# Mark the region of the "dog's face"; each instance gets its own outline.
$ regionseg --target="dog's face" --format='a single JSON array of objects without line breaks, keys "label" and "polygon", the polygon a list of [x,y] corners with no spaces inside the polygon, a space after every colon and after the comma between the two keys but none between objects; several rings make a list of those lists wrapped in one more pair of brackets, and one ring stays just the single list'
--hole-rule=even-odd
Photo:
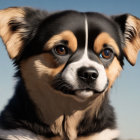
[{"label": "dog's face", "polygon": [[[103,93],[108,87],[112,85],[112,83],[120,71],[121,69],[120,62],[122,62],[122,55],[121,44],[122,40],[119,35],[119,31],[117,29],[114,22],[110,20],[102,15],[95,13],[81,13],[70,11],[66,11],[68,12],[63,12],[56,15],[52,16],[43,22],[39,31],[39,36],[43,36],[44,41],[43,46],[44,51],[50,56],[52,60],[46,60],[52,63],[53,62],[56,67],[55,70],[58,69],[56,74],[48,75],[52,77],[51,85],[57,90],[61,91],[65,94],[69,94],[79,96],[83,98],[87,98],[92,96],[97,93]],[[111,77],[110,73],[113,73],[115,77]],[[114,69],[115,64],[115,70],[111,71]]]},{"label": "dog's face", "polygon": [[95,95],[99,95],[109,90],[118,75],[122,69],[124,55],[131,64],[135,64],[137,55],[139,48],[139,32],[140,20],[130,15],[124,15],[120,16],[108,17],[98,13],[83,13],[72,11],[67,11],[50,14],[27,8],[12,8],[1,11],[0,16],[3,21],[0,25],[0,33],[7,48],[9,54],[12,59],[14,59],[19,68],[24,81],[27,81],[27,87],[31,92],[35,87],[41,90],[46,90],[50,88],[54,90],[59,91],[63,94],[71,95],[85,99],[86,99]]}]

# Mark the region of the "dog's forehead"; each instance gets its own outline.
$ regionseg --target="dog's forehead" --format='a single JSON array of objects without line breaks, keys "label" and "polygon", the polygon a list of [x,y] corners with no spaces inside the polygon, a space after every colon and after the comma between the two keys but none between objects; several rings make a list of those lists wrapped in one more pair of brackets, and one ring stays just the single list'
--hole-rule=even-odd
[{"label": "dog's forehead", "polygon": [[111,18],[105,16],[99,13],[93,13],[95,12],[89,13],[80,12],[74,11],[64,11],[62,12],[56,13],[51,15],[44,21],[41,32],[46,32],[45,35],[47,38],[48,39],[54,35],[58,34],[66,30],[69,30],[73,32],[76,37],[79,42],[80,40],[80,44],[84,44],[86,28],[85,29],[85,24],[87,21],[88,25],[88,28],[89,38],[92,38],[92,40],[99,34],[103,32],[106,32],[115,40],[119,39],[116,36],[116,32],[115,28],[117,28],[117,27]]},{"label": "dog's forehead", "polygon": [[85,18],[84,13],[82,13],[74,11],[61,11],[63,12],[56,13],[49,16],[48,16],[44,22],[45,25],[51,29],[53,29],[57,32],[60,32],[64,30],[68,30],[68,29],[73,31],[79,29],[83,29],[85,22]]},{"label": "dog's forehead", "polygon": [[118,42],[118,28],[116,24],[111,18],[112,17],[109,17],[99,13],[95,13],[91,12],[93,13],[86,13],[87,17],[88,25],[89,37],[93,37],[91,38],[95,37],[101,33],[104,32],[108,33],[112,38]]}]

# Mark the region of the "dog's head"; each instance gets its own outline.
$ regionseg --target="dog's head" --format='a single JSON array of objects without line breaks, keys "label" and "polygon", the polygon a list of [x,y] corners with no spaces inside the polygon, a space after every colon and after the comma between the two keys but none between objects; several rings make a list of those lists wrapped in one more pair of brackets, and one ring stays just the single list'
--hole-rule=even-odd
[{"label": "dog's head", "polygon": [[104,93],[106,91],[110,88],[122,69],[124,56],[133,66],[136,62],[136,60],[140,46],[140,20],[132,15],[126,14],[118,16],[114,16],[108,17],[98,13],[84,13],[73,11],[66,11],[49,14],[41,11],[28,8],[8,8],[0,11],[0,34],[10,56],[18,66],[21,73],[21,75],[30,91],[32,91],[35,87],[46,92],[50,88],[57,91],[61,91],[62,94],[72,95],[78,97],[86,99],[95,95]]}]

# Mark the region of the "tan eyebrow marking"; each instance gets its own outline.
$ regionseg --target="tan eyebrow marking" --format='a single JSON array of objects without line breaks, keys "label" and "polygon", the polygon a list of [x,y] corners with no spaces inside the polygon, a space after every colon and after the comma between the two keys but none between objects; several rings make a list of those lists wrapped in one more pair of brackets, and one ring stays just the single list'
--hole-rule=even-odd
[{"label": "tan eyebrow marking", "polygon": [[53,48],[58,42],[64,40],[68,41],[68,47],[73,51],[71,52],[75,52],[77,48],[77,41],[76,37],[72,31],[66,30],[68,31],[64,31],[59,34],[52,36],[49,41],[46,42],[45,46],[45,50],[49,50]]},{"label": "tan eyebrow marking", "polygon": [[104,44],[111,45],[111,48],[112,46],[118,56],[120,52],[117,44],[113,38],[107,33],[105,32],[103,32],[99,34],[96,38],[94,42],[93,50],[94,48],[94,50],[97,54],[100,53],[103,48]]}]

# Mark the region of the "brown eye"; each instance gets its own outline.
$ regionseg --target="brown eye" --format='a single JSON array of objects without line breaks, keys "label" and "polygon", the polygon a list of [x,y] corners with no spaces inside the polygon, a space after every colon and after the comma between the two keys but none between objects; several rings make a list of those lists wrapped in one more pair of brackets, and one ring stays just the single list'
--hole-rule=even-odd
[{"label": "brown eye", "polygon": [[66,46],[62,45],[59,45],[55,47],[54,50],[56,54],[60,55],[64,55],[68,54],[68,48]]},{"label": "brown eye", "polygon": [[107,48],[105,49],[101,52],[99,56],[101,57],[99,58],[110,59],[112,57],[113,51],[111,49]]}]

